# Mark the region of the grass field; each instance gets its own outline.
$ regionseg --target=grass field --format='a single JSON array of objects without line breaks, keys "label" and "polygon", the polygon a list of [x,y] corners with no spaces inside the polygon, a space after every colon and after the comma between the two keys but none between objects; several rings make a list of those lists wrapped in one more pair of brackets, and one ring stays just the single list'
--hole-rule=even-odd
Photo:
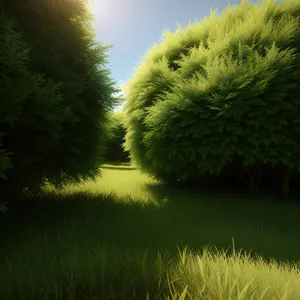
[{"label": "grass field", "polygon": [[300,203],[283,204],[274,202],[267,196],[255,200],[246,195],[220,192],[204,192],[170,188],[140,173],[132,165],[103,165],[102,178],[81,185],[69,187],[59,192],[48,186],[43,197],[25,199],[10,207],[11,211],[6,215],[0,215],[0,299],[10,300],[23,299],[67,300],[82,299],[141,299],[258,300],[293,300],[300,299],[300,268],[298,264],[300,257]]}]

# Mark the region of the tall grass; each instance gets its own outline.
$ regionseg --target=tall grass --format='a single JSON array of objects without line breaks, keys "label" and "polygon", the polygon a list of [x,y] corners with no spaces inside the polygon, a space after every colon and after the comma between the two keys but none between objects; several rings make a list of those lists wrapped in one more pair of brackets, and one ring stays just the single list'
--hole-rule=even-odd
[{"label": "tall grass", "polygon": [[266,197],[253,201],[245,196],[208,193],[168,188],[125,165],[120,166],[106,165],[103,170],[103,178],[77,186],[66,187],[63,191],[57,191],[50,187],[46,187],[44,195],[38,197],[28,197],[11,204],[9,214],[0,216],[0,299],[73,299],[223,299],[291,299],[300,299],[300,280],[298,263],[300,256],[299,248],[300,244],[299,203],[284,205],[273,202]]}]

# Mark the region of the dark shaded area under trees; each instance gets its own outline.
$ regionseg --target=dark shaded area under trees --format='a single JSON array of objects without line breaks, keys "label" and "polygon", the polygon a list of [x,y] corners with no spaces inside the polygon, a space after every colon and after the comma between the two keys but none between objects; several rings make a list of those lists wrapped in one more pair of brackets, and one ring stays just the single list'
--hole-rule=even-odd
[{"label": "dark shaded area under trees", "polygon": [[109,138],[106,145],[106,149],[104,157],[106,162],[113,163],[117,163],[130,162],[129,152],[124,150],[124,146],[123,146],[125,139],[126,129],[123,124],[124,112],[120,111],[121,112],[115,112],[111,114],[110,123],[107,127]]}]

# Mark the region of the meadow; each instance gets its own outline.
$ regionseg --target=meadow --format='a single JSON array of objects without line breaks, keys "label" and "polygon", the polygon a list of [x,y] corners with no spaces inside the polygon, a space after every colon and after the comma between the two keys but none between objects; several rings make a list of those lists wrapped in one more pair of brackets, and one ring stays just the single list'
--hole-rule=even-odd
[{"label": "meadow", "polygon": [[123,164],[102,166],[102,178],[76,186],[65,187],[61,192],[48,185],[42,196],[17,199],[9,206],[10,210],[6,215],[0,214],[0,299],[10,300],[41,299],[45,300],[106,299],[139,299],[260,300],[300,300],[300,243],[299,200],[289,204],[274,202],[271,195],[263,194],[255,199],[246,193],[220,190],[197,190],[169,187],[139,172],[133,165]]}]

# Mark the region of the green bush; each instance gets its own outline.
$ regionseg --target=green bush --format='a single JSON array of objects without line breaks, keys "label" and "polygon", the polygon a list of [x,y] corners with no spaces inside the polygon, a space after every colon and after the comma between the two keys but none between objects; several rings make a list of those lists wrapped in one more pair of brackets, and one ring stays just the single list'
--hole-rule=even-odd
[{"label": "green bush", "polygon": [[215,16],[215,12],[201,23],[190,24],[186,29],[179,29],[173,34],[167,31],[165,40],[148,52],[143,62],[125,88],[126,104],[126,150],[130,151],[131,157],[142,171],[168,182],[176,182],[184,180],[200,181],[203,176],[216,176],[226,169],[230,169],[231,163],[240,161],[247,172],[245,178],[236,174],[250,189],[257,189],[263,166],[281,165],[283,169],[300,171],[300,127],[299,123],[300,103],[300,87],[299,83],[300,69],[300,34],[299,27],[300,1],[287,0],[277,5],[275,1],[264,1],[261,7],[244,1],[238,6],[233,8],[229,6],[220,17]]}]

